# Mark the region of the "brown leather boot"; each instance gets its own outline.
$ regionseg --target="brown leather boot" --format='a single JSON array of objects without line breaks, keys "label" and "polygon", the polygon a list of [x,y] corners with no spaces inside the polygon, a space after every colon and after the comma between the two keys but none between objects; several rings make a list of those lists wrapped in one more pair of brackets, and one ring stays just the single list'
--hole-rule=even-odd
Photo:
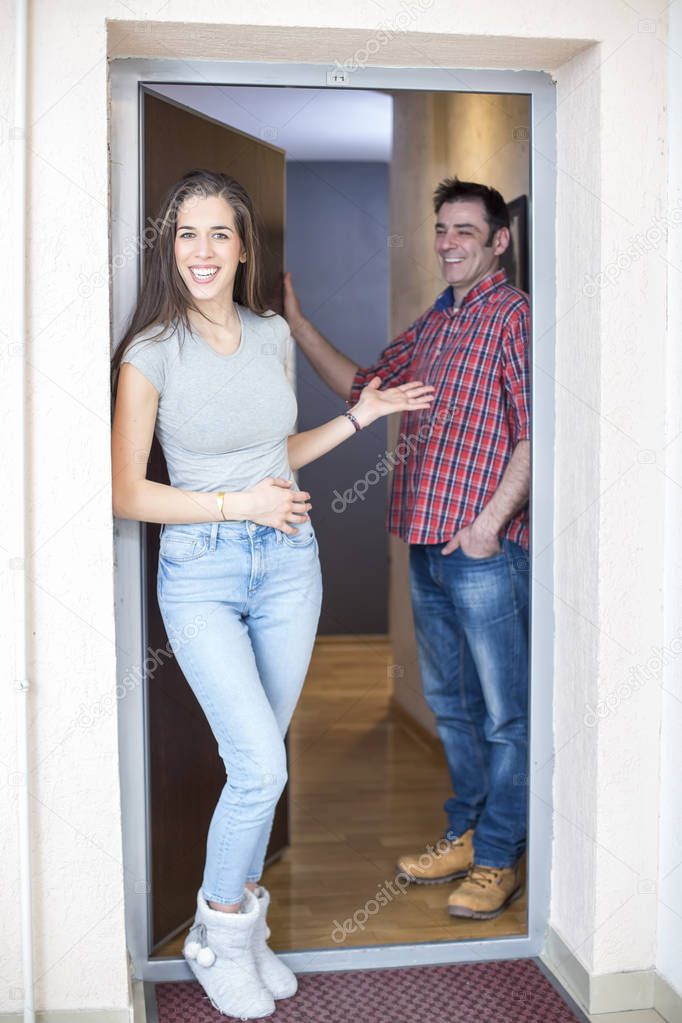
[{"label": "brown leather boot", "polygon": [[448,903],[448,912],[453,916],[487,920],[497,916],[512,902],[523,894],[523,880],[520,859],[512,868],[495,868],[478,865],[472,866],[465,880],[461,881],[449,896]]},{"label": "brown leather boot", "polygon": [[450,840],[442,838],[433,846],[428,846],[422,851],[401,856],[397,863],[397,869],[411,881],[422,884],[431,884],[444,883],[467,875],[469,869],[473,862],[473,840],[474,829],[469,829],[460,836]]}]

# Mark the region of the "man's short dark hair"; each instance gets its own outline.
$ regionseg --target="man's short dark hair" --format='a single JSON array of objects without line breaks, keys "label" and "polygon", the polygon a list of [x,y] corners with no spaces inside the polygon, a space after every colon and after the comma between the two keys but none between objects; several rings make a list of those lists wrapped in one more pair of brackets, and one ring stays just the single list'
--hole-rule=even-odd
[{"label": "man's short dark hair", "polygon": [[510,224],[507,206],[501,194],[495,189],[479,183],[461,181],[455,176],[442,180],[438,185],[433,195],[434,209],[436,215],[444,203],[471,200],[480,200],[483,204],[485,218],[489,225],[489,234],[485,245],[490,245],[495,232],[503,227],[509,228]]}]

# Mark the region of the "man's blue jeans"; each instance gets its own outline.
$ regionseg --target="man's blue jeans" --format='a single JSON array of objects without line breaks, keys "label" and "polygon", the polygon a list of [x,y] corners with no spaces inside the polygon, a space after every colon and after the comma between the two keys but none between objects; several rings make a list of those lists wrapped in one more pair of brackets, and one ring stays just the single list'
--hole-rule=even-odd
[{"label": "man's blue jeans", "polygon": [[508,867],[514,864],[525,848],[527,808],[528,706],[528,554],[521,546],[503,537],[501,553],[482,559],[468,557],[460,548],[445,557],[441,553],[444,544],[410,545],[410,584],[424,696],[434,714],[448,764],[454,795],[444,803],[449,825],[447,834],[450,838],[474,827],[474,862],[485,866]]},{"label": "man's blue jeans", "polygon": [[[247,882],[260,880],[276,805],[288,777],[284,737],[303,685],[312,652],[320,610],[322,587],[317,541],[311,521],[298,526],[295,536],[244,520],[190,524],[165,524],[161,533],[157,587],[158,602],[172,650],[209,723],[228,776],[210,822],[202,887],[205,899],[223,903],[237,903]],[[192,765],[187,764],[187,780],[191,781]]]}]

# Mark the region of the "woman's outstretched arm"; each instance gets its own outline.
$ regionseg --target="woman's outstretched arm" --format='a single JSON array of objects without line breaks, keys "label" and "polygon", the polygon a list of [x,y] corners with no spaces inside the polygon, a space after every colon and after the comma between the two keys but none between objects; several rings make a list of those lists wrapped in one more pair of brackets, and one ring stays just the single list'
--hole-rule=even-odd
[{"label": "woman's outstretched arm", "polygon": [[221,517],[215,492],[191,492],[145,479],[154,430],[159,393],[136,367],[123,363],[120,371],[112,430],[112,512],[118,517],[155,523],[192,523],[221,520],[248,520],[271,526],[289,534],[296,534],[294,526],[305,521],[310,507],[308,492],[291,490],[292,481],[268,477],[247,491],[225,493]]},{"label": "woman's outstretched arm", "polygon": [[[433,387],[416,381],[383,391],[379,390],[382,380],[375,376],[363,390],[356,405],[349,410],[362,428],[369,425],[380,417],[402,411],[415,411],[429,408],[433,399]],[[288,455],[291,468],[295,470],[312,462],[354,435],[356,431],[352,421],[343,414],[314,429],[291,435],[288,440]]]}]

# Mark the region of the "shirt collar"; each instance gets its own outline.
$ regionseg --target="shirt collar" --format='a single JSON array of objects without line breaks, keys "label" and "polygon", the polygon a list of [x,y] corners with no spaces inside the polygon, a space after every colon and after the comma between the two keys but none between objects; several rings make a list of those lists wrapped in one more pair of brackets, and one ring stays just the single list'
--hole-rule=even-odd
[{"label": "shirt collar", "polygon": [[456,309],[468,305],[480,297],[486,295],[500,285],[506,282],[507,278],[505,269],[501,268],[486,276],[465,295],[458,307],[454,306],[454,291],[451,285],[441,292],[433,306],[434,310],[452,313]]}]

